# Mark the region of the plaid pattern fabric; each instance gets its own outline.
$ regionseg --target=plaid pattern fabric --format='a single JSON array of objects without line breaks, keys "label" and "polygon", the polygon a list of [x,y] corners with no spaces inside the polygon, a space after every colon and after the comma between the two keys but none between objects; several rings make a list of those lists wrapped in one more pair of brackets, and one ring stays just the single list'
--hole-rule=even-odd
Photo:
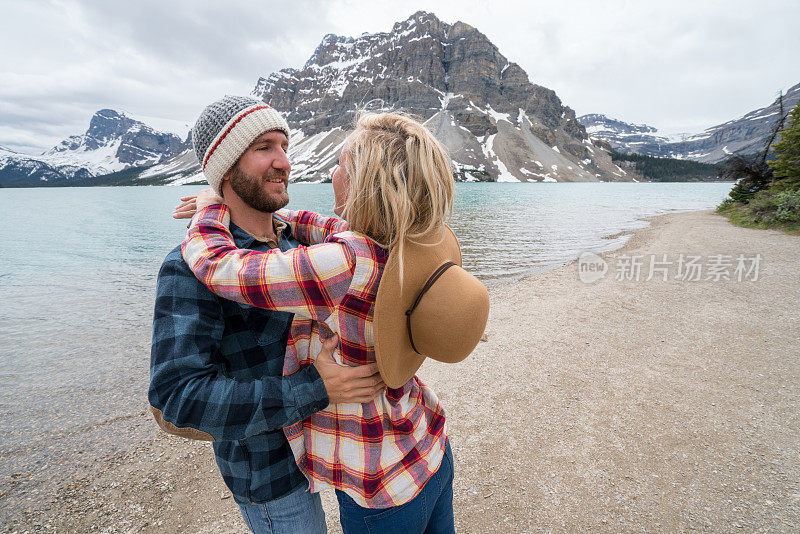
[{"label": "plaid pattern fabric", "polygon": [[[346,231],[329,236],[324,243],[309,247],[300,247],[283,253],[273,250],[266,253],[237,249],[227,229],[229,218],[227,207],[217,205],[206,208],[195,216],[182,249],[184,257],[197,277],[215,293],[226,298],[260,307],[294,312],[294,318],[284,366],[284,375],[291,377],[308,369],[322,345],[322,340],[337,332],[340,337],[340,346],[334,356],[343,365],[359,365],[375,361],[372,324],[375,296],[388,253],[362,234]],[[434,392],[415,376],[401,388],[388,390],[374,401],[363,404],[346,403],[329,406],[284,429],[300,468],[309,479],[312,492],[326,485],[345,491],[362,507],[384,508],[403,504],[413,499],[440,465],[446,444],[445,414]],[[309,237],[343,229],[330,220],[308,212],[284,212],[297,236]]]},{"label": "plaid pattern fabric", "polygon": [[[289,378],[281,375],[292,316],[288,313],[264,310],[218,298],[196,279],[176,247],[165,259],[158,274],[151,354],[151,378],[148,396],[150,404],[161,412],[165,420],[179,427],[191,427],[210,434],[215,440],[213,447],[220,471],[235,500],[240,503],[265,502],[278,498],[308,483],[296,464],[282,427],[298,422],[329,404],[325,387],[315,368],[309,367]],[[237,226],[231,227],[236,245],[269,251],[269,246],[256,240]],[[280,250],[287,250],[298,245],[291,235],[283,235],[279,242]]]}]

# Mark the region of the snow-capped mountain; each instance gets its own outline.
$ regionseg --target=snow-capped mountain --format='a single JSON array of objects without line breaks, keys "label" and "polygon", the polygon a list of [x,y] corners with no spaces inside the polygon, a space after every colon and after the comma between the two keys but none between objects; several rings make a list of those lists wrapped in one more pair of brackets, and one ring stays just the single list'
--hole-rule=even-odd
[{"label": "snow-capped mountain", "polygon": [[44,185],[48,183],[73,182],[96,176],[104,175],[133,167],[151,166],[184,151],[190,142],[171,132],[161,132],[126,114],[109,109],[102,109],[93,115],[86,133],[68,138],[38,157],[17,153],[6,149],[0,150],[0,185]]},{"label": "snow-capped mountain", "polygon": [[359,108],[400,109],[420,117],[449,150],[458,176],[465,180],[515,181],[587,181],[621,179],[623,174],[604,152],[593,145],[571,109],[563,104],[553,91],[530,82],[526,73],[516,64],[508,61],[480,30],[464,23],[446,24],[432,14],[420,11],[406,20],[395,24],[390,32],[364,35],[356,38],[327,34],[302,69],[285,69],[258,80],[252,93],[284,112],[292,129],[293,174],[296,180],[318,180],[329,171]]},{"label": "snow-capped mountain", "polygon": [[[689,134],[668,136],[662,135],[655,128],[645,125],[633,125],[598,114],[583,115],[577,119],[584,126],[591,137],[608,142],[613,149],[623,153],[634,153],[655,156],[697,160],[703,162],[716,163],[735,153],[746,154],[762,152],[779,116],[780,106],[777,98],[771,105],[752,111],[742,117],[710,128],[699,134]],[[800,83],[788,90],[783,97],[783,107],[785,112],[793,108],[800,100]]]},{"label": "snow-capped mountain", "polygon": [[[325,180],[352,125],[358,109],[401,109],[420,118],[450,150],[458,180],[513,181],[573,181],[628,180],[626,173],[614,165],[607,153],[593,144],[569,107],[565,106],[553,91],[532,83],[519,65],[509,62],[480,31],[464,23],[446,24],[430,13],[420,12],[397,24],[387,33],[365,34],[356,38],[327,34],[301,69],[284,69],[259,79],[251,93],[284,113],[291,128],[290,153],[293,181],[316,181]],[[198,164],[189,165],[191,158],[187,153],[145,171],[143,178],[164,176],[181,183],[201,180]]]}]

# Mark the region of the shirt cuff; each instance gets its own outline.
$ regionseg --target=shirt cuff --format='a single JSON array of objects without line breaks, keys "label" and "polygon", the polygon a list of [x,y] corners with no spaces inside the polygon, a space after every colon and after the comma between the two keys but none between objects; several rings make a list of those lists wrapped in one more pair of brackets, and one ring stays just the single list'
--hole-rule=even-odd
[{"label": "shirt cuff", "polygon": [[289,386],[294,396],[294,400],[298,415],[298,420],[302,420],[319,411],[327,407],[330,403],[323,380],[314,366],[311,365],[289,376],[283,378],[289,382]]},{"label": "shirt cuff", "polygon": [[212,204],[195,213],[190,222],[190,227],[194,227],[203,221],[207,222],[211,221],[215,221],[219,222],[225,226],[229,226],[230,218],[229,208],[224,204]]}]

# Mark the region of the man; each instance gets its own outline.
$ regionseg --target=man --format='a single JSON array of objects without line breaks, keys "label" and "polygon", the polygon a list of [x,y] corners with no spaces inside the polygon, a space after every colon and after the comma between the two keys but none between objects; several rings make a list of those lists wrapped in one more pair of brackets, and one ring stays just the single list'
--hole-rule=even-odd
[{"label": "man", "polygon": [[[149,399],[155,419],[167,432],[212,441],[219,470],[253,532],[325,532],[325,523],[319,495],[306,492],[309,484],[297,467],[282,429],[326,407],[330,403],[371,401],[383,387],[376,365],[341,368],[331,357],[330,347],[321,353],[314,365],[285,378],[281,373],[292,314],[257,309],[216,297],[195,278],[177,247],[166,257],[158,276],[152,348]],[[287,190],[290,165],[286,155],[290,131],[284,119],[268,105],[250,98],[228,96],[206,107],[192,131],[195,151],[209,185],[224,198],[231,211],[231,231],[238,247],[259,250],[278,248],[285,251],[298,245],[286,224],[272,213],[288,204]]]}]

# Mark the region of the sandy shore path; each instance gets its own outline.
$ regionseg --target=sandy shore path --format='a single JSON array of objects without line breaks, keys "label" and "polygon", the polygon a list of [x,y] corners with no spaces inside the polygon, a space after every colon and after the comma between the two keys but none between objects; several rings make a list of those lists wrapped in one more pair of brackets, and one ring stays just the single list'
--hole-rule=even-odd
[{"label": "sandy shore path", "polygon": [[[800,238],[776,232],[741,229],[713,212],[694,212],[654,218],[650,227],[636,233],[624,248],[604,256],[611,270],[596,284],[580,283],[576,263],[493,291],[488,339],[470,359],[454,368],[429,365],[425,374],[448,408],[457,468],[457,508],[460,532],[613,531],[680,531],[691,530],[798,531],[800,520]],[[670,266],[668,282],[658,275],[645,283],[650,254],[676,261],[680,255],[762,255],[757,281],[676,281],[677,265]],[[628,257],[643,256],[641,281],[616,281],[615,267]]]},{"label": "sandy shore path", "polygon": [[[579,280],[577,263],[493,288],[488,338],[465,363],[448,366],[426,363],[420,375],[438,392],[446,408],[456,464],[455,501],[457,532],[689,531],[798,532],[800,520],[800,238],[778,232],[737,228],[712,212],[691,212],[652,218],[650,227],[637,232],[623,249],[602,256],[609,269],[604,277],[590,285]],[[49,503],[6,524],[8,531],[153,532],[247,532],[217,472],[209,446],[157,434],[143,411],[133,422],[143,427],[141,447],[106,459],[62,485]],[[701,256],[701,281],[677,280],[679,256]],[[724,271],[733,279],[705,280],[716,254],[733,255],[734,264]],[[737,281],[736,257],[741,254],[749,260],[760,254],[757,270]],[[641,277],[618,281],[617,269],[638,258],[642,263]],[[646,282],[651,255],[669,262],[666,282],[659,271]],[[325,503],[331,532],[339,532],[334,498],[326,494]]]}]

